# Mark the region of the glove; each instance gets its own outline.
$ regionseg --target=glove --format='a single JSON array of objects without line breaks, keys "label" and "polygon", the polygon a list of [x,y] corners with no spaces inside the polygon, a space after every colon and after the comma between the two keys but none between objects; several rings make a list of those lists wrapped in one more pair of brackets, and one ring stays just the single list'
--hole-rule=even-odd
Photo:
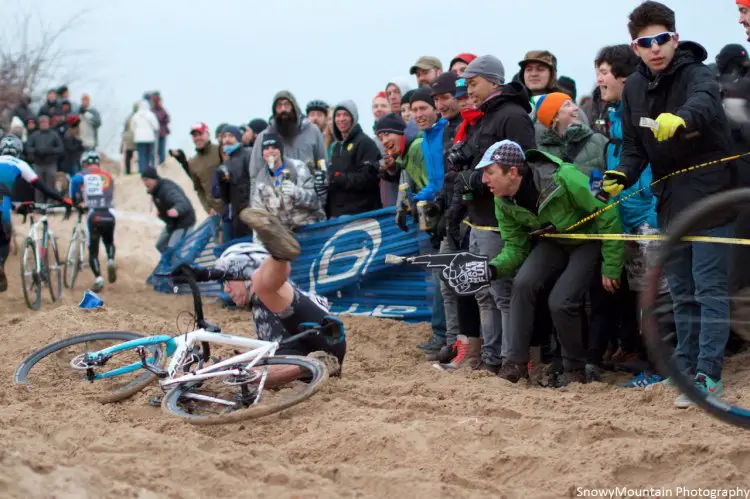
[{"label": "glove", "polygon": [[170,156],[174,157],[178,162],[182,163],[187,161],[184,151],[181,149],[178,149],[174,150],[170,150],[169,152]]},{"label": "glove", "polygon": [[490,286],[490,281],[497,276],[494,268],[488,264],[488,257],[467,252],[461,252],[454,255],[449,265],[443,268],[441,274],[441,278],[458,296],[472,296],[477,292]]},{"label": "glove", "polygon": [[659,126],[657,130],[652,130],[658,142],[662,142],[672,138],[680,127],[686,128],[685,120],[671,113],[662,113],[657,117],[656,121]]},{"label": "glove", "polygon": [[407,223],[406,212],[400,209],[396,213],[395,222],[398,228],[407,233],[409,230]]},{"label": "glove", "polygon": [[291,200],[295,200],[298,192],[297,187],[292,181],[288,180],[282,181],[280,189],[283,196]]},{"label": "glove", "polygon": [[[70,217],[72,212],[72,208],[71,206],[66,204],[65,207],[65,209],[64,220],[68,220]],[[79,211],[81,210],[80,207],[76,207]]]},{"label": "glove", "polygon": [[608,170],[603,174],[602,189],[604,191],[611,196],[616,196],[622,192],[627,186],[628,179],[626,174],[617,170]]},{"label": "glove", "polygon": [[321,171],[316,171],[314,175],[314,189],[316,193],[319,197],[325,196],[328,192],[327,178],[325,173]]}]

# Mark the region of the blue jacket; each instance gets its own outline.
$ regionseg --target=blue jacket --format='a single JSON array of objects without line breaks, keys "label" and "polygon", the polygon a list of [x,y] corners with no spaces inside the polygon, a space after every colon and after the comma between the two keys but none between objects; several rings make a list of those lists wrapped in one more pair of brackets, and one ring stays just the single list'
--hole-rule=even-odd
[{"label": "blue jacket", "polygon": [[433,201],[441,190],[445,174],[444,166],[443,147],[443,136],[448,120],[441,118],[430,128],[423,131],[423,135],[422,148],[427,176],[427,185],[414,197],[418,201]]},{"label": "blue jacket", "polygon": [[[623,227],[626,233],[632,233],[645,222],[654,228],[658,227],[656,212],[657,199],[651,189],[650,185],[653,181],[651,166],[649,164],[643,171],[637,182],[627,189],[623,190],[614,200],[617,201],[639,190],[644,189],[641,193],[620,203],[618,207]],[[609,107],[610,133],[610,141],[607,147],[607,170],[613,170],[619,166],[623,135],[622,122],[622,102],[615,107]]]}]

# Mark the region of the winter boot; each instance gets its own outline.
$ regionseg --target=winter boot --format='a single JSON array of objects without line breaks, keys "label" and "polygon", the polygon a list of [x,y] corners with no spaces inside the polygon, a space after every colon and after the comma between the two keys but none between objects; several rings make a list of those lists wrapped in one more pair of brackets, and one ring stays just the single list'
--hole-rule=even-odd
[{"label": "winter boot", "polygon": [[469,367],[475,364],[478,360],[481,354],[481,347],[482,343],[480,338],[469,338],[463,335],[459,335],[456,342],[456,354],[451,362],[443,364],[435,364],[436,368],[446,371],[454,371],[465,366]]},{"label": "winter boot", "polygon": [[263,245],[274,259],[282,261],[292,261],[300,255],[301,249],[299,244],[291,231],[286,228],[277,217],[262,209],[244,208],[239,215],[240,220],[250,228],[256,231]]},{"label": "winter boot", "polygon": [[528,378],[528,364],[519,364],[506,360],[497,374],[497,376],[512,383],[516,383],[522,379]]}]

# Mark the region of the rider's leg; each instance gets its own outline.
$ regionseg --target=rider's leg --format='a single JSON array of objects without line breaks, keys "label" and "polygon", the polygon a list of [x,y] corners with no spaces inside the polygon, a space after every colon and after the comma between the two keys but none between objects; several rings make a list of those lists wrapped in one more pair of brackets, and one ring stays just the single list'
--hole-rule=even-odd
[{"label": "rider's leg", "polygon": [[89,238],[88,242],[89,256],[89,264],[95,278],[99,278],[101,275],[98,254],[99,256],[99,243],[101,237],[97,223],[90,217],[87,222],[88,226],[88,234]]},{"label": "rider's leg", "polygon": [[100,228],[102,240],[105,246],[107,261],[107,266],[108,282],[113,283],[117,281],[117,275],[115,261],[115,248],[114,241],[115,221],[114,217]]}]

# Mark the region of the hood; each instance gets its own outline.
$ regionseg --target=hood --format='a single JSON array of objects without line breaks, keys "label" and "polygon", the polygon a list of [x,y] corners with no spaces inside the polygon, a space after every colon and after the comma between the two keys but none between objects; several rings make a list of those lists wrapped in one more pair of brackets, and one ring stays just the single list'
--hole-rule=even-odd
[{"label": "hood", "polygon": [[593,135],[593,131],[587,126],[583,124],[579,124],[575,125],[571,125],[562,137],[553,129],[547,129],[542,135],[540,142],[543,145],[562,146],[569,143],[577,143],[582,141]]},{"label": "hood", "polygon": [[672,62],[668,68],[658,75],[654,76],[643,61],[639,62],[638,71],[646,77],[650,81],[658,80],[662,76],[674,74],[679,69],[687,65],[701,63],[707,59],[708,55],[704,47],[697,43],[689,41],[680,42]]},{"label": "hood", "polygon": [[137,111],[145,111],[149,110],[150,105],[147,101],[143,100],[142,100],[137,103]]},{"label": "hood", "polygon": [[344,100],[339,103],[335,106],[333,111],[334,115],[333,126],[334,137],[339,141],[344,140],[342,135],[335,123],[335,115],[336,111],[342,109],[347,111],[353,118],[352,129],[349,136],[352,136],[356,126],[358,125],[358,110],[356,105],[353,100]]},{"label": "hood", "polygon": [[513,81],[500,87],[501,91],[491,94],[484,103],[479,106],[479,110],[486,114],[491,112],[507,102],[514,102],[522,106],[524,110],[528,113],[532,112],[528,90],[522,83]]},{"label": "hood", "polygon": [[13,116],[11,120],[10,126],[10,130],[17,129],[19,128],[25,130],[25,126],[22,120],[17,116]]},{"label": "hood", "polygon": [[402,96],[406,94],[409,91],[413,89],[410,83],[409,84],[410,80],[404,77],[394,77],[387,83],[386,88],[391,84],[395,84],[400,90]]},{"label": "hood", "polygon": [[286,90],[282,90],[277,93],[274,97],[272,103],[272,111],[271,115],[275,117],[275,111],[276,103],[281,99],[286,99],[292,102],[296,114],[298,119],[298,123],[302,124],[302,119],[304,115],[294,95],[290,92]]}]

